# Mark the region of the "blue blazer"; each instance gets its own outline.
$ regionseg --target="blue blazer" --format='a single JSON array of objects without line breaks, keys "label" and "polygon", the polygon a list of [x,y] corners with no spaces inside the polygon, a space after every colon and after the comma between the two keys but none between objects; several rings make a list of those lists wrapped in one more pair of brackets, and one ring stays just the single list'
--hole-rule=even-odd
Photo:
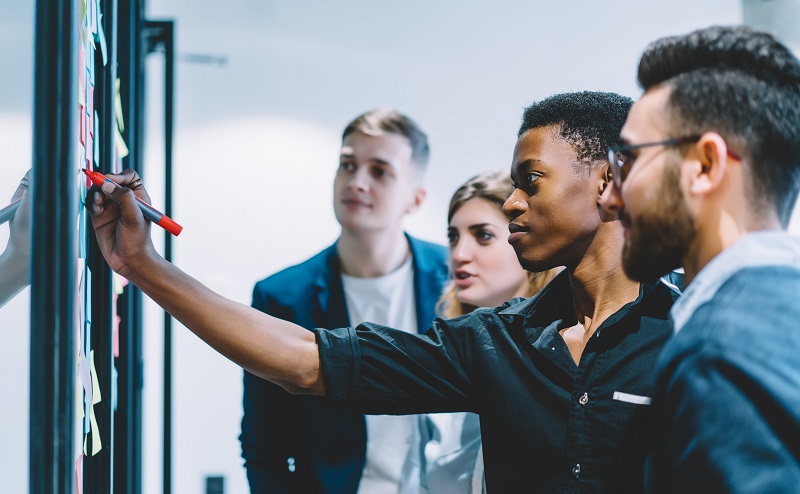
[{"label": "blue blazer", "polygon": [[[244,379],[242,432],[240,438],[247,475],[252,494],[273,493],[312,494],[317,493],[356,494],[365,461],[366,445],[366,426],[363,414],[346,410],[325,410],[320,397],[291,395],[278,386],[245,372]],[[344,295],[337,248],[335,244],[302,263],[285,269],[257,283],[253,292],[253,307],[273,316],[295,323],[307,329],[344,327],[350,325]],[[435,316],[435,305],[442,292],[447,276],[447,250],[443,247],[407,236],[411,248],[418,329],[421,334],[429,327]]]}]

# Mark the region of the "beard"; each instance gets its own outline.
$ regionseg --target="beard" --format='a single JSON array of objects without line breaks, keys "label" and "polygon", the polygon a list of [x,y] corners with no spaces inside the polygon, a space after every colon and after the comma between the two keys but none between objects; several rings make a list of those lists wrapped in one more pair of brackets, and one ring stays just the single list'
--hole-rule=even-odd
[{"label": "beard", "polygon": [[675,164],[666,165],[660,190],[655,196],[660,199],[660,204],[648,215],[640,215],[635,218],[629,217],[629,236],[623,247],[622,260],[624,271],[629,278],[636,281],[649,283],[654,282],[664,275],[681,266],[690,246],[696,235],[697,229],[696,224],[687,206],[679,186],[680,167]]}]

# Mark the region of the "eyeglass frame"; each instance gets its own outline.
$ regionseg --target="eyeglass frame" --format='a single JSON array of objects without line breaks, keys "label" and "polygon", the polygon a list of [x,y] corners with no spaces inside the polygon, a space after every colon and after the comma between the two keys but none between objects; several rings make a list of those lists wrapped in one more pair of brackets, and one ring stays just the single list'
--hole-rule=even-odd
[{"label": "eyeglass frame", "polygon": [[622,152],[654,146],[677,146],[697,142],[703,135],[692,135],[676,138],[672,138],[661,141],[637,144],[608,146],[607,154],[607,160],[611,169],[611,177],[616,188],[620,190],[623,182],[632,168],[633,163],[632,161],[631,166],[623,175],[624,163],[620,165],[620,160],[616,157]]},{"label": "eyeglass frame", "polygon": [[[676,138],[672,138],[661,141],[638,144],[608,146],[607,160],[610,166],[612,180],[616,188],[620,190],[623,183],[632,168],[633,164],[623,175],[624,165],[620,165],[618,158],[617,160],[618,153],[647,147],[658,146],[675,146],[696,143],[703,135],[693,135]],[[740,156],[728,150],[727,154],[731,157],[737,160],[741,160]]]}]

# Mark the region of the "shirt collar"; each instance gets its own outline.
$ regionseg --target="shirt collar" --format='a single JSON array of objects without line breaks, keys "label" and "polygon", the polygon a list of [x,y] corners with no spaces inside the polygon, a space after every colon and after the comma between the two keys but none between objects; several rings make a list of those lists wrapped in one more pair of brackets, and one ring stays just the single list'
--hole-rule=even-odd
[{"label": "shirt collar", "polygon": [[[535,296],[528,299],[516,299],[507,303],[507,307],[497,313],[509,321],[517,317],[523,318],[523,327],[546,326],[557,320],[574,321],[574,306],[568,274],[564,269]],[[679,297],[682,286],[682,275],[673,272],[654,283],[648,284],[640,284],[639,293],[636,299],[623,307],[602,325],[607,326],[624,317],[634,307],[639,305],[653,293],[657,291],[669,292],[673,300]]]},{"label": "shirt collar", "polygon": [[792,236],[783,231],[761,231],[747,234],[732,245],[718,254],[700,271],[675,304],[671,311],[675,333],[683,328],[697,308],[712,299],[720,287],[739,270],[750,267],[791,264],[800,267],[800,239]]},{"label": "shirt collar", "polygon": [[568,313],[573,315],[568,317],[574,317],[574,307],[572,303],[572,295],[567,272],[564,270],[558,274],[536,295],[527,299],[515,299],[506,303],[509,305],[497,314],[509,320],[522,316],[525,326],[529,326],[528,321],[533,318],[544,319],[548,324],[554,320],[564,318]]}]

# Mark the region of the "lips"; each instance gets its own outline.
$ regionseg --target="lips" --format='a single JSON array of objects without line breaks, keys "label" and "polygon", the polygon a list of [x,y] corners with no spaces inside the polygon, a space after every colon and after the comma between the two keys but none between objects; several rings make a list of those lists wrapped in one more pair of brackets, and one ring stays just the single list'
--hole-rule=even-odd
[{"label": "lips", "polygon": [[509,230],[510,234],[508,238],[508,243],[512,244],[521,240],[528,232],[530,230],[518,224],[510,223],[509,226]]},{"label": "lips", "polygon": [[470,286],[474,283],[476,276],[466,271],[462,270],[456,270],[454,274],[454,282],[457,288],[462,289],[468,288]]},{"label": "lips", "polygon": [[341,201],[345,206],[350,207],[372,207],[369,203],[360,200],[356,198],[346,198]]}]

